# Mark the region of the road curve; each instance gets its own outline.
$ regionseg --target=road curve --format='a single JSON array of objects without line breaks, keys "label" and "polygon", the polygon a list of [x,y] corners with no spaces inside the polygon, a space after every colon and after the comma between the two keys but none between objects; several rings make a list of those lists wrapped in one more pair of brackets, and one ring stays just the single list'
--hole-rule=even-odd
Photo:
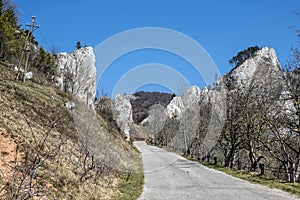
[{"label": "road curve", "polygon": [[208,168],[195,162],[189,161],[181,157],[174,153],[168,152],[162,149],[148,145],[144,142],[139,141],[134,143],[135,147],[142,153],[143,164],[145,177],[144,190],[139,200],[201,200],[281,200],[294,200],[298,198],[282,191],[268,188],[263,186],[252,184],[246,181],[241,180],[223,173]]}]

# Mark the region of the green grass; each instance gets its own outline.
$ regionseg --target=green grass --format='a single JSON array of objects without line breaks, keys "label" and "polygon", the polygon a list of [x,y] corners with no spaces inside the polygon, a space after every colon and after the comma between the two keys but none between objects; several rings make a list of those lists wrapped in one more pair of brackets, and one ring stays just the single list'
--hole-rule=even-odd
[{"label": "green grass", "polygon": [[[198,161],[196,162],[198,162],[203,165],[209,168],[210,168],[223,172],[227,174],[243,180],[245,180],[255,184],[258,184],[266,186],[270,188],[279,189],[295,195],[299,197],[300,197],[300,183],[291,183],[284,180],[281,180],[273,176],[264,175],[260,175],[254,172],[249,172],[242,170],[237,170],[224,167],[204,162]],[[187,159],[195,161],[197,160],[191,159],[186,157]]]},{"label": "green grass", "polygon": [[[119,188],[120,194],[116,195],[116,199],[129,200],[136,200],[142,194],[144,182],[144,175],[143,171],[142,158],[135,160],[135,168],[136,172],[122,172],[120,173],[121,183],[119,184]],[[137,148],[134,147],[134,150],[136,154],[137,155],[141,154],[140,153]]]},{"label": "green grass", "polygon": [[120,193],[116,198],[116,199],[129,200],[136,200],[141,195],[143,188],[144,178],[144,174],[141,172],[137,173],[133,173],[129,174],[125,172],[123,172],[120,174],[121,182],[119,188]]}]

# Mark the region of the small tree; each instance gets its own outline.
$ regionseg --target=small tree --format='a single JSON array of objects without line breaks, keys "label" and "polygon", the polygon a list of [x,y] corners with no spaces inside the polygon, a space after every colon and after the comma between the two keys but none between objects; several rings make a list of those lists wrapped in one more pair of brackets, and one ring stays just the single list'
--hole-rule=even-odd
[{"label": "small tree", "polygon": [[79,41],[77,41],[76,45],[76,49],[78,49],[82,48],[81,42]]},{"label": "small tree", "polygon": [[148,126],[149,128],[155,136],[155,138],[162,129],[163,129],[166,119],[167,115],[166,114],[165,108],[160,104],[154,104],[156,105],[152,105],[150,108],[148,120]]}]

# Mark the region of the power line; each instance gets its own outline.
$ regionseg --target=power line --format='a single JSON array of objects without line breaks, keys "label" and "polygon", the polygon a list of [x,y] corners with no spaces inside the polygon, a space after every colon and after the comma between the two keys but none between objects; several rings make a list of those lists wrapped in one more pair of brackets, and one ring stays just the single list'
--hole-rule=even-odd
[{"label": "power line", "polygon": [[[30,20],[31,20],[31,17],[29,16],[32,16],[25,8],[18,3],[14,3],[16,6],[17,12],[21,14],[23,17],[23,19]],[[50,44],[46,38],[44,32],[43,33],[42,28],[39,28],[39,31],[40,35],[45,43],[45,46],[46,44],[48,50],[52,49],[51,48],[51,45]]]},{"label": "power line", "polygon": [[49,50],[51,47],[44,34],[41,28],[40,27],[39,32],[46,45]]},{"label": "power line", "polygon": [[14,2],[14,3],[16,6],[16,8],[15,8],[19,14],[20,12],[21,16],[22,14],[25,19],[26,17],[26,20],[31,20],[31,18],[32,14],[30,13],[25,9],[24,10],[24,6],[23,8],[19,3]]},{"label": "power line", "polygon": [[23,82],[25,82],[27,70],[27,68],[30,52],[30,45],[32,37],[33,31],[35,31],[38,27],[39,29],[39,25],[35,25],[36,16],[32,16],[31,24],[26,24],[26,26],[30,26],[30,30],[29,30],[27,35],[26,38],[23,50],[21,54],[21,56],[19,61],[18,70],[21,66],[21,64],[24,57],[24,54],[27,53],[25,60],[24,73]]},{"label": "power line", "polygon": [[[32,14],[28,13],[30,12],[18,3],[14,2],[15,6],[16,6],[15,8],[17,11],[17,13],[23,16],[21,20],[29,20],[27,21],[31,20],[31,18]],[[51,48],[51,46],[48,40],[47,40],[43,31],[42,28],[39,28],[39,32],[41,37],[45,44],[48,50],[52,49]]]},{"label": "power line", "polygon": [[22,12],[18,9],[16,9],[17,14],[19,14],[23,16],[22,19],[23,17],[23,21],[25,19],[26,20],[30,20],[31,17],[30,17]]}]

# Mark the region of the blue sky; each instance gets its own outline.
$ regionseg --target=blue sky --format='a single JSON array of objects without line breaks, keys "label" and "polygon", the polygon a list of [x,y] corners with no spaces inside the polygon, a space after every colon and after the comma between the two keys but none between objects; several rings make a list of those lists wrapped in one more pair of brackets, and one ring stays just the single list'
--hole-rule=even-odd
[{"label": "blue sky", "polygon": [[[34,33],[39,42],[48,50],[54,44],[59,51],[73,52],[76,42],[80,40],[83,45],[95,47],[108,38],[123,31],[135,28],[148,27],[162,27],[178,31],[196,40],[209,54],[216,64],[222,74],[227,73],[231,68],[227,61],[239,51],[253,45],[273,47],[276,51],[281,64],[285,64],[290,54],[290,47],[297,45],[297,36],[290,27],[300,25],[300,19],[296,17],[295,12],[300,12],[300,0],[254,0],[250,1],[242,0],[230,0],[226,1],[216,0],[191,0],[187,1],[175,0],[89,0],[82,1],[60,0],[45,1],[37,0],[15,0],[21,24],[29,22],[31,15],[35,15],[41,28]],[[148,49],[141,51],[131,52],[114,62],[101,83],[110,94],[113,86],[119,78],[131,68],[144,63],[161,63],[173,67],[181,73],[194,85],[204,86],[204,82],[199,77],[195,78],[192,67],[183,60],[166,52]],[[152,90],[159,89],[159,87],[147,85],[144,89]]]}]

